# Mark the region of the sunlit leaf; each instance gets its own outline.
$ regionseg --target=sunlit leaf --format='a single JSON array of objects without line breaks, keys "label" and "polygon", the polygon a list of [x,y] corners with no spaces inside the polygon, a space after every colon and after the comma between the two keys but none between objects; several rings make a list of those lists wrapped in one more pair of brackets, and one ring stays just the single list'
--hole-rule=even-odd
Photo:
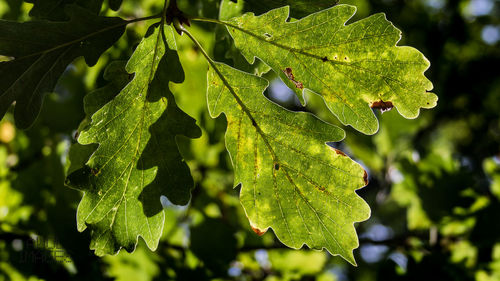
[{"label": "sunlit leaf", "polygon": [[370,107],[386,110],[396,107],[399,113],[407,118],[414,118],[418,116],[420,108],[433,108],[437,101],[436,95],[428,92],[433,88],[432,83],[422,74],[429,66],[428,60],[416,49],[404,46],[395,46],[401,37],[401,32],[385,19],[385,14],[377,14],[351,24],[345,25],[355,12],[355,7],[347,5],[340,5],[311,15],[298,21],[287,22],[289,15],[289,7],[278,8],[260,16],[249,13],[228,21],[227,26],[237,46],[249,62],[253,62],[256,56],[272,68],[290,88],[292,88],[303,102],[303,91],[307,89],[321,95],[329,108],[343,124],[349,125],[366,134],[374,134],[378,129],[378,122]]},{"label": "sunlit leaf", "polygon": [[224,112],[227,118],[228,128],[226,135],[226,146],[232,158],[235,175],[235,184],[242,184],[240,198],[254,232],[262,235],[270,226],[282,242],[291,248],[300,248],[305,244],[314,249],[326,248],[333,255],[340,255],[350,262],[355,263],[352,250],[359,245],[353,223],[367,219],[370,213],[369,206],[353,191],[366,185],[366,173],[363,168],[340,151],[329,147],[326,142],[343,140],[344,132],[339,128],[319,120],[311,114],[291,112],[267,100],[262,94],[268,85],[267,80],[234,69],[226,65],[217,63],[213,65],[208,75],[208,104],[210,113],[214,118]]},{"label": "sunlit leaf", "polygon": [[88,127],[81,132],[78,141],[85,145],[98,143],[99,147],[93,154],[84,167],[68,176],[68,184],[85,192],[84,196],[78,208],[77,220],[79,230],[83,231],[88,225],[92,231],[92,241],[91,248],[96,250],[97,255],[116,253],[121,247],[133,252],[137,243],[138,236],[142,236],[151,249],[156,249],[164,224],[164,214],[160,201],[160,195],[166,195],[170,201],[176,204],[187,204],[193,182],[188,168],[177,149],[176,136],[181,134],[190,137],[199,137],[200,131],[193,119],[179,109],[169,89],[169,81],[178,83],[183,81],[184,75],[175,51],[176,47],[171,27],[165,27],[165,41],[158,27],[155,32],[141,42],[127,64],[126,71],[135,74],[134,79],[112,100],[94,114]]}]

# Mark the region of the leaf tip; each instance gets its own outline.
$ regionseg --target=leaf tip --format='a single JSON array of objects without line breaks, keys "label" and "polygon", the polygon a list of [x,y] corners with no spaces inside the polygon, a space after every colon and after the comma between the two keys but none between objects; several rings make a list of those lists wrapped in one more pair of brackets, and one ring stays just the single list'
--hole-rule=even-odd
[{"label": "leaf tip", "polygon": [[251,229],[259,236],[260,236],[264,235],[267,231],[269,227],[262,229],[261,229],[253,224],[254,223],[250,222]]}]

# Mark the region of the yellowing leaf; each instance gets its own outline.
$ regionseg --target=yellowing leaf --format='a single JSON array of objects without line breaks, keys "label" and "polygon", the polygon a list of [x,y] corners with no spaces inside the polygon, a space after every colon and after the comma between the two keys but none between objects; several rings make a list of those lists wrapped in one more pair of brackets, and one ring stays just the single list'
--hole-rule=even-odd
[{"label": "yellowing leaf", "polygon": [[358,246],[358,242],[353,223],[368,219],[370,211],[368,206],[354,191],[366,185],[366,173],[359,164],[353,161],[343,153],[328,146],[325,142],[342,140],[344,136],[343,130],[320,120],[311,114],[291,112],[267,100],[262,94],[268,85],[268,80],[242,72],[220,63],[214,63],[208,74],[208,104],[211,117],[218,117],[223,111],[227,118],[226,146],[232,158],[235,175],[235,184],[242,183],[240,199],[254,231],[261,234],[271,227],[282,242],[290,247],[298,249],[305,244],[314,249],[326,248],[333,255],[340,255],[350,262],[355,263],[352,250]]},{"label": "yellowing leaf", "polygon": [[260,16],[249,13],[225,22],[237,46],[249,62],[253,62],[255,57],[261,59],[273,69],[288,86],[294,90],[303,103],[303,90],[310,90],[322,96],[330,110],[336,115],[343,124],[349,125],[366,134],[374,134],[378,129],[378,122],[370,107],[385,110],[395,107],[405,118],[417,118],[420,108],[431,108],[436,105],[437,96],[428,92],[433,88],[432,83],[422,74],[429,66],[428,60],[416,49],[404,46],[395,46],[401,37],[401,32],[385,19],[385,14],[377,14],[351,24],[345,25],[355,12],[355,7],[347,5],[339,5],[308,16],[300,20],[288,22],[289,7],[278,8]]}]

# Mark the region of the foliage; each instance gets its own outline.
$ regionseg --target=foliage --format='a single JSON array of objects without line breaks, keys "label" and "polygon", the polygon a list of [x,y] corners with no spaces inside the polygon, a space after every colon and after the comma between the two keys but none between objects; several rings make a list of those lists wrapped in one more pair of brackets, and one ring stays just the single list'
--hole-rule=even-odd
[{"label": "foliage", "polygon": [[[498,28],[496,3],[483,15],[473,9],[474,1],[260,1],[200,0],[158,1],[7,1],[0,4],[0,88],[0,249],[0,280],[42,279],[197,280],[408,280],[420,279],[459,280],[495,280],[500,276],[498,235],[500,123],[498,102],[500,83],[494,72],[482,71],[499,60],[498,42],[484,36],[486,28]],[[429,92],[433,87],[440,100],[434,111],[419,110],[436,106],[437,96]]]}]

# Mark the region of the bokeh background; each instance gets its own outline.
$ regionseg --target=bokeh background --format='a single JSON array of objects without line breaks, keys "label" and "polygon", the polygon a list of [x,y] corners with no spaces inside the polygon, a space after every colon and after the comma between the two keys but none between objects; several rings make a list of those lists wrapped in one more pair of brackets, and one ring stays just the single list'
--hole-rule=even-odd
[{"label": "bokeh background", "polygon": [[[196,119],[204,135],[196,140],[178,139],[181,150],[191,169],[196,186],[188,207],[174,206],[162,198],[167,214],[164,231],[158,250],[152,253],[141,240],[133,255],[122,251],[117,255],[98,258],[89,249],[89,232],[78,233],[76,229],[76,208],[82,194],[64,186],[65,172],[70,165],[67,158],[77,127],[84,117],[82,99],[89,92],[108,83],[103,78],[104,67],[112,61],[127,60],[152,22],[142,22],[129,26],[124,36],[90,69],[80,58],[68,67],[53,93],[47,95],[40,118],[30,130],[16,130],[11,113],[0,122],[0,280],[302,280],[334,281],[361,280],[468,280],[488,281],[500,279],[500,0],[340,0],[340,4],[354,4],[359,10],[351,22],[382,11],[404,33],[399,45],[410,45],[422,51],[432,64],[426,74],[434,84],[439,100],[437,108],[422,111],[418,119],[406,120],[394,110],[379,115],[380,129],[375,136],[365,136],[348,127],[345,141],[334,144],[365,167],[369,175],[369,185],[358,192],[371,206],[372,215],[369,220],[356,225],[361,247],[355,251],[357,268],[325,252],[286,249],[270,231],[261,237],[253,233],[238,199],[239,187],[234,188],[231,163],[224,146],[225,118],[211,119],[206,110],[206,61],[186,36],[178,36],[179,52],[186,75],[185,84],[171,85],[179,106]],[[210,24],[193,24],[191,30],[215,59],[259,75],[267,70],[264,64],[249,66],[231,45],[231,39],[223,28]],[[279,1],[253,1],[233,3],[227,0],[179,0],[179,7],[189,14],[215,18],[225,18],[245,11],[264,12]],[[313,112],[328,122],[339,124],[316,95],[308,95],[308,104],[304,109],[271,71],[264,76],[273,82],[265,95],[290,109]],[[148,16],[160,12],[163,2],[158,0],[124,0],[119,12],[109,10],[106,1],[100,14],[128,18]],[[0,19],[27,21],[32,4],[17,0],[0,0]],[[299,8],[291,13],[296,18],[305,15]],[[220,5],[227,5],[229,13],[219,13]]]}]

